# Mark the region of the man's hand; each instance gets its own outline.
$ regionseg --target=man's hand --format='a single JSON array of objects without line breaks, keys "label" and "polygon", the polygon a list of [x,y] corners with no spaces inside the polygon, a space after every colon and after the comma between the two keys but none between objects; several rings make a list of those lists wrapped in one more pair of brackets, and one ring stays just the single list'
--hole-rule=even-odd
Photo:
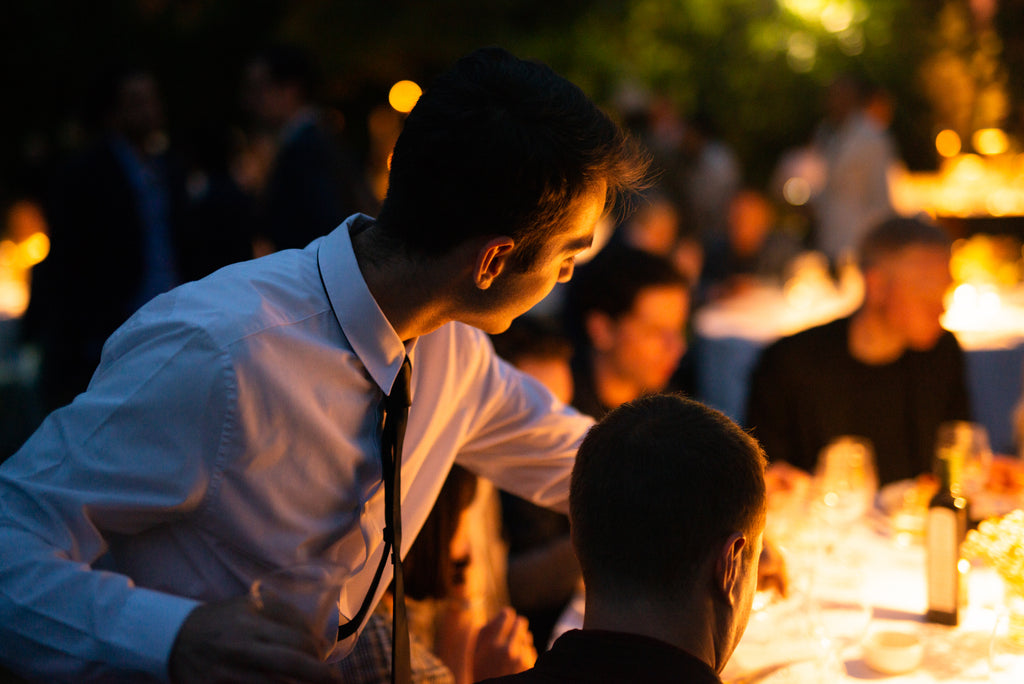
[{"label": "man's hand", "polygon": [[340,677],[333,668],[318,659],[315,640],[304,625],[302,616],[291,607],[279,602],[266,601],[259,610],[246,595],[224,601],[207,603],[194,609],[182,624],[171,653],[169,667],[170,680],[176,684],[203,684],[209,682],[231,682],[259,684],[274,682],[300,682],[310,684],[340,684]]},{"label": "man's hand", "polygon": [[517,615],[513,609],[506,607],[493,619],[482,627],[477,637],[474,659],[474,681],[489,678],[519,673],[534,666],[537,654],[526,618]]}]

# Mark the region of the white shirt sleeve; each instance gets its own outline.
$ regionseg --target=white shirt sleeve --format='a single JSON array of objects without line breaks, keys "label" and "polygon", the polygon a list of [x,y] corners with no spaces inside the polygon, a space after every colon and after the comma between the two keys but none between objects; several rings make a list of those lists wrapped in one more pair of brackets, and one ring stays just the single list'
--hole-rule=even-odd
[{"label": "white shirt sleeve", "polygon": [[[188,515],[201,507],[214,472],[210,456],[218,453],[229,387],[219,354],[202,331],[172,325],[137,347],[130,324],[111,337],[89,389],[70,406],[52,413],[26,445],[0,468],[0,661],[48,681],[109,680],[112,672],[136,672],[167,682],[167,660],[181,624],[198,601],[137,586],[125,575],[93,568],[93,563],[107,551],[110,536],[133,534]],[[105,372],[116,359],[117,373]]]},{"label": "white shirt sleeve", "polygon": [[567,512],[569,480],[577,448],[594,421],[556,399],[539,381],[515,368],[494,353],[487,339],[480,343],[478,395],[467,399],[467,404],[476,406],[479,425],[468,442],[460,448],[457,461],[478,474],[492,481],[499,487],[543,506]]}]

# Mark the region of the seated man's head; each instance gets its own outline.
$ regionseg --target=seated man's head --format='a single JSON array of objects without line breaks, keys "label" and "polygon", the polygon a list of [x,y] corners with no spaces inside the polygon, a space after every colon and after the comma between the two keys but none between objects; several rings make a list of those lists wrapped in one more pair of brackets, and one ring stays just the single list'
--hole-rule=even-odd
[{"label": "seated man's head", "polygon": [[677,395],[653,395],[625,404],[610,413],[590,431],[580,447],[572,476],[570,495],[571,534],[586,586],[586,628],[637,632],[677,645],[721,671],[746,627],[755,588],[766,512],[765,458],[757,442],[721,413]]},{"label": "seated man's head", "polygon": [[685,331],[689,312],[689,291],[686,279],[669,260],[634,248],[615,246],[604,249],[592,262],[580,268],[579,276],[570,287],[566,300],[567,316],[590,359],[596,392],[605,404],[613,407],[646,393],[665,390],[686,349]]},{"label": "seated man's head", "polygon": [[433,82],[409,115],[393,150],[387,195],[379,215],[379,225],[386,242],[381,259],[392,253],[428,260],[468,245],[479,258],[474,278],[476,291],[463,292],[467,321],[493,333],[505,329],[511,319],[529,309],[557,283],[571,278],[575,256],[593,241],[594,225],[619,195],[639,189],[647,170],[647,156],[578,88],[543,65],[521,60],[496,47],[474,51]]},{"label": "seated man's head", "polygon": [[927,350],[933,347],[942,333],[940,318],[945,308],[944,297],[952,282],[949,269],[950,239],[941,228],[913,218],[893,218],[882,223],[865,237],[860,246],[860,265],[865,277],[865,298],[860,314],[871,316],[901,347],[916,350]]}]

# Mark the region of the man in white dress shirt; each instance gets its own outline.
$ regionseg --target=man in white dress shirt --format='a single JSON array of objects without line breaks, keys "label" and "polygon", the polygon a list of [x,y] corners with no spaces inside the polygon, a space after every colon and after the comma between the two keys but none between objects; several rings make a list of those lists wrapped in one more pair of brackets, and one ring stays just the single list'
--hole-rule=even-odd
[{"label": "man in white dress shirt", "polygon": [[[247,594],[251,581],[267,572],[317,558],[349,567],[339,606],[344,617],[356,615],[383,552],[384,498],[380,459],[380,405],[408,355],[412,368],[412,399],[402,463],[403,556],[416,536],[454,460],[523,497],[564,510],[575,448],[592,422],[554,399],[543,386],[496,358],[484,332],[497,333],[572,274],[575,255],[587,248],[611,199],[640,185],[645,169],[644,156],[580,90],[545,67],[492,48],[475,51],[438,79],[409,116],[394,151],[389,193],[377,221],[358,214],[306,247],[235,265],[155,299],[110,337],[88,391],[51,415],[24,447],[0,468],[0,665],[21,676],[48,681],[334,681],[335,673],[315,658],[312,638],[295,625],[295,614],[258,610]],[[373,599],[390,583],[389,564]]]}]

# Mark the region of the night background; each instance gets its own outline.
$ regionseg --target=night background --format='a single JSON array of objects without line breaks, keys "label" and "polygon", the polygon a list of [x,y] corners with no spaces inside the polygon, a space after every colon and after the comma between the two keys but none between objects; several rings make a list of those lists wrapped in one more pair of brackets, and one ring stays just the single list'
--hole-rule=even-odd
[{"label": "night background", "polygon": [[748,183],[764,185],[781,151],[806,141],[821,115],[822,88],[839,72],[856,72],[891,93],[896,106],[892,127],[902,158],[912,170],[935,168],[934,135],[943,128],[955,129],[966,139],[974,128],[998,125],[1019,136],[1024,75],[1024,0],[567,0],[432,1],[149,0],[86,2],[38,1],[6,4],[0,12],[0,39],[6,83],[0,174],[0,202],[43,193],[49,168],[88,139],[83,119],[89,88],[98,73],[116,63],[137,62],[154,68],[164,92],[170,140],[177,145],[211,125],[232,125],[240,121],[240,73],[248,55],[269,43],[292,43],[313,53],[323,76],[318,99],[344,117],[345,133],[357,154],[368,155],[368,114],[385,101],[391,83],[408,77],[426,86],[432,76],[475,47],[496,43],[521,56],[543,60],[613,111],[626,88],[667,99],[685,115],[702,115],[738,154]]}]

